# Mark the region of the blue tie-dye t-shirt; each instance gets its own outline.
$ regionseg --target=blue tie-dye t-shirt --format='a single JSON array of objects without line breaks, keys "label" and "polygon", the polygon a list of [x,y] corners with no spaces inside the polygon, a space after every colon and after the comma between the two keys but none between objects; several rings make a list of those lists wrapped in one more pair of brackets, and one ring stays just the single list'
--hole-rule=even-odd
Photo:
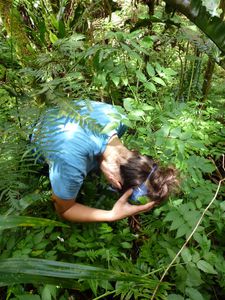
[{"label": "blue tie-dye t-shirt", "polygon": [[[126,128],[121,121],[126,117],[117,111],[116,107],[106,103],[89,101],[74,102],[74,107],[79,114],[77,118],[60,113],[59,109],[53,109],[47,112],[41,119],[34,131],[33,140],[37,146],[41,154],[49,164],[49,175],[52,188],[54,194],[62,199],[75,199],[79,191],[84,179],[88,172],[98,167],[98,157],[103,153],[110,138],[116,134],[120,137],[125,132]],[[78,119],[80,117],[80,123]]]}]

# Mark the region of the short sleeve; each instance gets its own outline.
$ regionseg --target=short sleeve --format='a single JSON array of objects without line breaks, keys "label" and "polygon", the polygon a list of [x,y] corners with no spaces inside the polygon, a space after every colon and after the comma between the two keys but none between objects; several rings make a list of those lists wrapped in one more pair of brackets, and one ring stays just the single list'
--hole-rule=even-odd
[{"label": "short sleeve", "polygon": [[50,165],[49,176],[51,184],[52,189],[55,195],[60,198],[64,200],[75,199],[83,183],[84,178],[86,174],[85,174],[79,169],[75,167],[64,162],[59,161],[57,162],[58,161],[50,163]]}]

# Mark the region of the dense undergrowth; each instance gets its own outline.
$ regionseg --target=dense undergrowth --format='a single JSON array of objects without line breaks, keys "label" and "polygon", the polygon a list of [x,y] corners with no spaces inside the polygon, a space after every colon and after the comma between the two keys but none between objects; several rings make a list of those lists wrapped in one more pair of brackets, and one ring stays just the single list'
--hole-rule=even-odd
[{"label": "dense undergrowth", "polygon": [[[30,44],[17,43],[18,36],[7,37],[8,22],[2,24],[0,65],[0,97],[1,105],[0,120],[1,126],[0,223],[0,299],[30,300],[103,299],[143,299],[194,300],[223,299],[225,295],[224,227],[225,215],[224,187],[219,185],[224,177],[224,104],[225,100],[224,69],[215,65],[211,79],[206,78],[205,71],[213,55],[217,56],[218,49],[190,23],[179,14],[169,18],[165,13],[163,4],[156,6],[154,18],[150,19],[146,5],[142,4],[123,6],[117,0],[109,11],[98,3],[94,7],[92,1],[78,2],[70,12],[67,1],[62,1],[57,5],[47,1],[41,1],[36,11],[30,1],[17,1],[12,8],[11,17],[21,27],[20,39],[27,37]],[[179,171],[181,184],[180,192],[163,205],[150,212],[134,218],[113,223],[89,224],[71,224],[59,219],[50,200],[51,191],[47,173],[32,155],[32,146],[29,142],[29,136],[42,111],[57,104],[65,112],[71,112],[71,100],[83,98],[117,104],[128,116],[128,129],[122,140],[131,149],[137,149],[167,164],[175,165]],[[117,198],[107,187],[106,181],[97,174],[89,174],[83,186],[77,201],[100,208],[110,209]],[[170,263],[184,244],[183,250],[166,273],[160,285],[159,280]],[[204,212],[204,216],[199,226],[195,227]],[[211,89],[206,91],[207,79],[209,86],[211,81]],[[213,198],[210,209],[204,210]],[[24,17],[18,21],[18,11]],[[74,110],[73,115],[82,121]],[[193,237],[185,244],[191,233]]]}]

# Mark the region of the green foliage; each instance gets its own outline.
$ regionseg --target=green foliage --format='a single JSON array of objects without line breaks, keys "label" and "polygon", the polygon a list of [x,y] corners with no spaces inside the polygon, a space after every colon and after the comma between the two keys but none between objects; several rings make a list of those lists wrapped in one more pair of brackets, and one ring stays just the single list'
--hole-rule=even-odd
[{"label": "green foliage", "polygon": [[[202,85],[205,79],[203,75],[208,55],[218,58],[219,51],[189,23],[177,14],[169,19],[162,6],[155,6],[155,15],[149,16],[147,6],[139,4],[136,9],[130,5],[121,7],[119,1],[103,1],[108,8],[103,8],[101,1],[77,1],[73,6],[71,1],[14,1],[14,8],[20,12],[33,54],[25,59],[21,58],[16,39],[0,35],[0,44],[2,51],[0,55],[0,95],[1,101],[0,122],[2,138],[0,148],[0,192],[1,227],[4,231],[0,238],[1,291],[5,299],[26,299],[61,300],[81,297],[110,299],[112,295],[119,299],[150,299],[165,269],[176,255],[194,228],[205,208],[214,196],[219,181],[225,175],[221,158],[224,152],[224,113],[222,109],[224,102],[224,70],[216,68],[214,76],[212,89],[206,102],[202,103]],[[168,202],[149,213],[141,215],[138,220],[139,229],[134,230],[126,220],[110,224],[69,224],[59,220],[49,200],[51,192],[48,178],[41,174],[43,169],[38,163],[38,158],[33,156],[28,136],[43,110],[58,105],[62,113],[72,114],[82,124],[91,120],[80,118],[70,101],[79,98],[105,101],[119,105],[127,114],[127,132],[122,141],[131,149],[136,149],[166,164],[172,164],[180,171],[181,187],[179,195],[171,197]],[[193,236],[169,271],[165,282],[160,285],[155,298],[172,300],[195,299],[223,299],[225,295],[224,233],[225,203],[223,199],[223,186]],[[86,180],[78,199],[82,203],[109,210],[117,197],[108,190],[104,180],[92,174]],[[7,33],[7,24],[3,21],[2,31]]]},{"label": "green foliage", "polygon": [[220,1],[208,1],[194,0],[187,3],[184,1],[170,0],[166,0],[166,2],[175,9],[178,9],[185,15],[195,24],[217,45],[221,52],[221,58],[223,66],[224,62],[223,58],[225,53],[225,23],[222,17],[224,13],[225,7],[221,4],[220,6]]},{"label": "green foliage", "polygon": [[66,225],[62,223],[53,221],[54,220],[48,220],[44,218],[43,219],[39,218],[35,218],[22,216],[0,216],[0,230],[16,227],[25,226],[31,227],[36,226],[36,227],[53,225],[54,226],[63,226],[65,227]]}]

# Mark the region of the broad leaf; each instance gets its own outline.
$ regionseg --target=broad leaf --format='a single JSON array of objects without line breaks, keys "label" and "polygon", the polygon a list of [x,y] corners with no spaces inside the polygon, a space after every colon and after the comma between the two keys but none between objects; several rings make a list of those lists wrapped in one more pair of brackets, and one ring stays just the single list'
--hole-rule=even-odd
[{"label": "broad leaf", "polygon": [[212,265],[207,262],[203,260],[201,260],[197,262],[197,267],[201,270],[206,273],[213,274],[217,274],[217,272],[213,267]]},{"label": "broad leaf", "polygon": [[123,281],[132,281],[141,284],[148,284],[149,288],[154,289],[159,281],[150,279],[140,276],[108,269],[86,265],[77,264],[53,261],[49,260],[29,258],[24,259],[22,258],[12,258],[8,259],[4,259],[0,260],[0,286],[6,286],[15,283],[39,283],[60,285],[66,287],[73,287],[77,286],[76,279],[93,279],[100,280]]},{"label": "broad leaf", "polygon": [[0,215],[0,230],[17,227],[24,227],[22,226],[28,227],[50,226],[49,225],[53,226],[68,227],[66,224],[52,220],[43,218],[30,217],[24,216],[6,216]]},{"label": "broad leaf", "polygon": [[191,298],[189,299],[196,300],[204,300],[203,296],[202,295],[197,289],[192,288],[188,288],[185,290],[186,294],[187,295]]}]

